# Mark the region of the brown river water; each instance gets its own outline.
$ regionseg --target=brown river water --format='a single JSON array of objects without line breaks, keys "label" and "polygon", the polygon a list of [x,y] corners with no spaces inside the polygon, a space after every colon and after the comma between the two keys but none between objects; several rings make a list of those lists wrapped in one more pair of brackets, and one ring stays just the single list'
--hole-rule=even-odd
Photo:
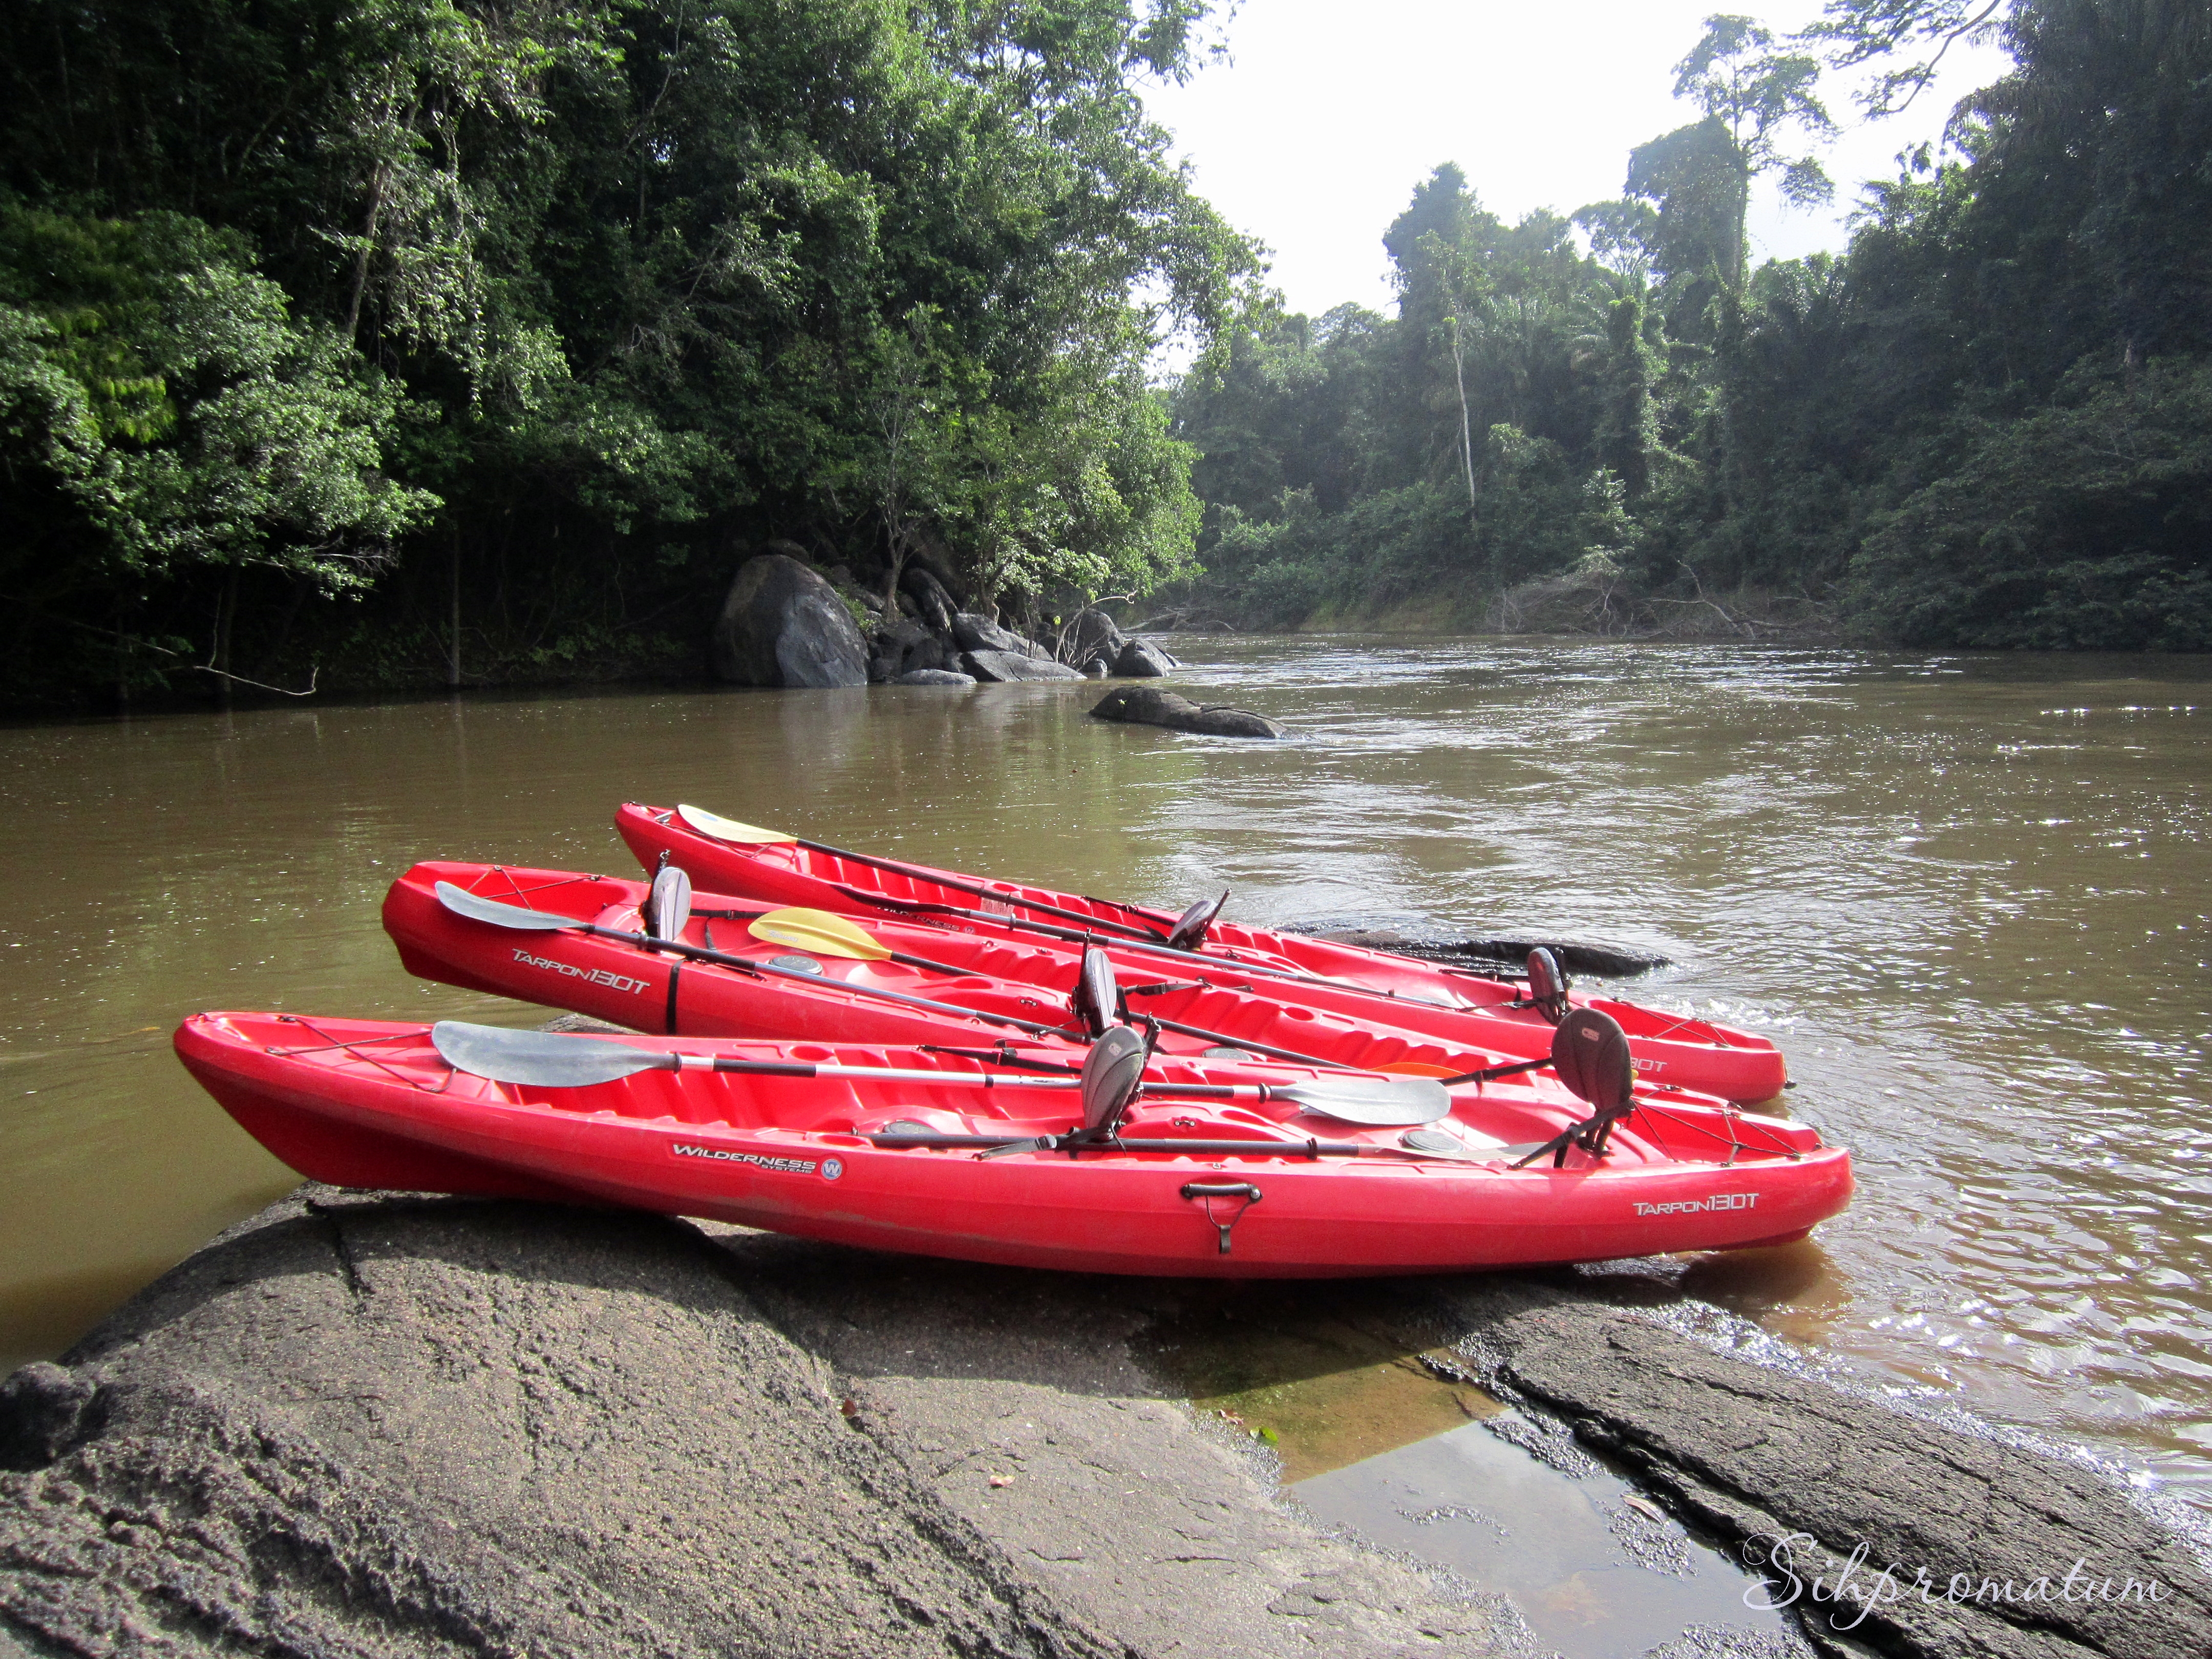
[{"label": "brown river water", "polygon": [[1861,1190],[1852,1210],[1802,1246],[1687,1263],[1688,1287],[1778,1335],[1915,1399],[2087,1447],[2212,1508],[2212,1129],[2206,1125],[2212,662],[2194,658],[1888,656],[1821,650],[1325,638],[1181,641],[1191,695],[1255,708],[1291,728],[1280,744],[1214,741],[1088,720],[1093,684],[803,693],[658,692],[284,708],[0,729],[0,953],[8,994],[0,1036],[0,1369],[58,1351],[138,1285],[292,1183],[174,1064],[167,1034],[183,1014],[212,1006],[533,1024],[542,1014],[406,977],[377,924],[383,886],[416,857],[457,856],[629,872],[609,817],[621,799],[683,799],[842,845],[1175,906],[1226,883],[1238,920],[1597,937],[1659,950],[1677,965],[1620,990],[1772,1035],[1792,1060],[1792,1109],[1855,1150]]}]

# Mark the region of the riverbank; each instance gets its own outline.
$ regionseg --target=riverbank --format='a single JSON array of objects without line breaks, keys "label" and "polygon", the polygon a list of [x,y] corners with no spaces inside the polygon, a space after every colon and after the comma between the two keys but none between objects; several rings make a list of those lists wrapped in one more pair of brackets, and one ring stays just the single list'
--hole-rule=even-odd
[{"label": "riverbank", "polygon": [[[0,1392],[0,1651],[143,1651],[937,1654],[1024,1655],[1527,1653],[1536,1650],[1510,1605],[1317,1528],[1275,1498],[1270,1455],[1245,1434],[1194,1415],[1149,1367],[1145,1333],[1195,1293],[1180,1283],[1077,1278],[895,1258],[651,1217],[305,1188],[212,1243],[120,1310],[55,1366],[27,1367]],[[1614,1455],[1668,1510],[1723,1542],[1799,1534],[1798,1571],[1852,1555],[1925,1568],[1937,1592],[1871,1608],[1852,1635],[1880,1653],[2160,1656],[2212,1644],[2212,1583],[2180,1537],[2093,1471],[1898,1413],[1805,1373],[1746,1362],[1692,1334],[1702,1311],[1656,1281],[1568,1273],[1358,1286],[1368,1316],[1417,1349],[1449,1348],[1476,1382],[1522,1406],[1522,1434],[1542,1456]],[[2078,1561],[2075,1579],[2158,1581],[2157,1601],[2054,1599]],[[1951,1600],[1952,1575],[2044,1587],[2051,1601]]]}]

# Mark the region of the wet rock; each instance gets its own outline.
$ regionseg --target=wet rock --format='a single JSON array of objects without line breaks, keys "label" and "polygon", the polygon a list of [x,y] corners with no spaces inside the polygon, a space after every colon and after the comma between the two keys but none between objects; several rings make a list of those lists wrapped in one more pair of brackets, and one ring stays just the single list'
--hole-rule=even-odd
[{"label": "wet rock", "polygon": [[1325,940],[1439,962],[1462,962],[1469,960],[1523,965],[1530,951],[1540,945],[1552,951],[1571,974],[1613,977],[1635,975],[1670,965],[1671,958],[1622,946],[1552,939],[1516,939],[1486,938],[1452,940],[1410,938],[1393,929],[1338,928],[1311,934]]},{"label": "wet rock", "polygon": [[1018,656],[1042,657],[1046,654],[1036,645],[975,612],[957,612],[952,619],[951,633],[956,642],[963,652],[988,651]]},{"label": "wet rock", "polygon": [[[2181,1541],[2096,1473],[1929,1422],[1796,1372],[1747,1364],[1635,1311],[1504,1281],[1464,1295],[1457,1304],[1504,1384],[1564,1417],[1582,1441],[1614,1456],[1690,1520],[1752,1554],[1782,1599],[1790,1588],[1781,1565],[1767,1566],[1775,1540],[1796,1540],[1784,1562],[1802,1587],[1822,1574],[1829,1585],[1863,1545],[1855,1582],[1869,1585],[1886,1565],[1897,1564],[1898,1595],[1872,1602],[1820,1603],[1801,1587],[1808,1635],[1823,1642],[1844,1632],[1883,1654],[1929,1659],[1982,1654],[2032,1659],[2144,1659],[2212,1651],[2212,1579]],[[2163,1598],[2118,1599],[2126,1579],[2160,1583]]]},{"label": "wet rock", "polygon": [[1180,696],[1152,687],[1116,689],[1090,710],[1093,717],[1113,721],[1151,724],[1206,735],[1278,738],[1285,734],[1282,727],[1256,714],[1222,705],[1202,706]]},{"label": "wet rock", "polygon": [[977,680],[989,682],[1080,679],[1082,673],[1062,664],[1017,653],[987,649],[964,651],[961,662]]},{"label": "wet rock", "polygon": [[963,687],[973,686],[978,683],[974,677],[958,672],[932,668],[913,670],[896,677],[891,683],[904,685],[926,685]]},{"label": "wet rock", "polygon": [[744,685],[821,688],[867,684],[868,653],[855,623],[834,588],[805,565],[786,555],[769,553],[755,556],[740,568],[729,589],[711,641],[713,669],[720,679]]},{"label": "wet rock", "polygon": [[1108,672],[1114,672],[1114,666],[1128,643],[1118,625],[1104,611],[1088,607],[1072,618],[1063,631],[1062,655],[1079,666],[1087,667],[1092,662],[1100,663]]},{"label": "wet rock", "polygon": [[1167,653],[1148,641],[1130,639],[1125,643],[1115,659],[1112,670],[1115,675],[1126,678],[1157,678],[1170,674],[1173,665]]},{"label": "wet rock", "polygon": [[1081,672],[1086,678],[1103,678],[1108,677],[1109,672],[1105,660],[1097,657],[1092,657],[1084,664]]}]

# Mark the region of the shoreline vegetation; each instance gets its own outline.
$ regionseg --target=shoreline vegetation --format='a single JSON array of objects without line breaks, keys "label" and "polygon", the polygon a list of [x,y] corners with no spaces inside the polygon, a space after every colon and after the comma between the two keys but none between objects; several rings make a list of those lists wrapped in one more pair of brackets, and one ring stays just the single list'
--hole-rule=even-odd
[{"label": "shoreline vegetation", "polygon": [[[9,92],[0,167],[0,568],[13,601],[0,707],[62,712],[197,699],[707,677],[714,617],[748,558],[781,550],[833,582],[859,628],[894,630],[917,568],[958,608],[1030,640],[1096,605],[1125,623],[1171,610],[1251,631],[1350,624],[1981,648],[2212,650],[2212,63],[2201,6],[2080,0],[1837,0],[1798,38],[1717,13],[1674,70],[1690,122],[1632,150],[1619,198],[1502,222],[1444,162],[1382,234],[1397,307],[1294,315],[1264,285],[1263,249],[1195,195],[1140,103],[1145,84],[1197,74],[1229,37],[1206,0],[884,7],[858,0],[621,0],[495,9],[463,0],[288,0],[246,13],[188,0],[124,6],[27,0],[0,21]],[[1866,71],[1870,119],[1907,102],[1951,39],[1993,30],[2016,65],[1870,184],[1847,252],[1753,266],[1743,228],[1754,185],[1822,201],[1829,71]],[[1166,341],[1194,355],[1169,384],[1150,378]]]}]

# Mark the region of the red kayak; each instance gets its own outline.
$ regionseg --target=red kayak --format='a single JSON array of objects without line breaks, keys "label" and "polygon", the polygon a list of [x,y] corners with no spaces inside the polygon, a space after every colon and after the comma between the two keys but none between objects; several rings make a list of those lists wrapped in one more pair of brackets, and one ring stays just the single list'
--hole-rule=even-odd
[{"label": "red kayak", "polygon": [[[872,916],[866,922],[802,908],[763,908],[710,894],[689,894],[684,920],[660,936],[645,917],[647,883],[557,871],[433,860],[395,879],[384,903],[383,920],[409,972],[448,983],[590,1015],[636,1030],[667,1034],[1049,1049],[1064,1058],[1122,1012],[1157,1022],[1160,1053],[1194,1057],[1224,1049],[1345,1068],[1438,1078],[1510,1073],[1481,1086],[1574,1104],[1545,1066],[1555,1032],[1544,1024],[1541,1054],[1473,1045],[1504,1022],[1463,1022],[1445,1036],[1274,997],[1279,981],[1226,975],[1129,982],[1157,963],[1113,947],[1101,953],[1122,980],[1097,1018],[1085,1019],[1075,1000],[1084,956],[1063,944],[984,931],[958,932]],[[1639,1092],[1652,1098],[1717,1105],[1717,1098],[1638,1079]],[[1411,1015],[1439,1012],[1369,997],[1360,1012]]]},{"label": "red kayak", "polygon": [[687,807],[664,808],[629,803],[617,811],[617,830],[648,871],[672,863],[704,888],[771,904],[933,921],[950,928],[1005,937],[1114,944],[1151,957],[1150,974],[1173,979],[1199,970],[1243,969],[1275,999],[1419,1031],[1449,1042],[1532,1059],[1548,1051],[1555,1018],[1571,1004],[1603,1010],[1626,1031],[1637,1070],[1644,1078],[1748,1104],[1774,1100],[1787,1085],[1784,1059],[1770,1041],[1727,1027],[1613,999],[1560,996],[1547,1007],[1522,985],[1366,949],[1226,922],[1198,904],[1179,918],[1141,907],[969,876],[830,848]]},{"label": "red kayak", "polygon": [[651,1037],[600,1038],[254,1013],[206,1013],[185,1021],[174,1039],[180,1060],[242,1127],[303,1176],[339,1185],[610,1204],[732,1222],[872,1249],[1090,1272],[1246,1277],[1316,1277],[1453,1271],[1784,1243],[1842,1210],[1852,1188],[1849,1157],[1803,1126],[1721,1109],[1638,1105],[1592,1152],[1576,1143],[1531,1168],[1513,1168],[1514,1155],[1559,1133],[1571,1112],[1466,1092],[1429,1128],[1403,1132],[1319,1118],[1289,1096],[1342,1083],[1310,1067],[1153,1058],[1121,1027],[1090,1052],[1121,1051],[1080,1077],[1024,1080],[975,1059],[917,1048]]}]

